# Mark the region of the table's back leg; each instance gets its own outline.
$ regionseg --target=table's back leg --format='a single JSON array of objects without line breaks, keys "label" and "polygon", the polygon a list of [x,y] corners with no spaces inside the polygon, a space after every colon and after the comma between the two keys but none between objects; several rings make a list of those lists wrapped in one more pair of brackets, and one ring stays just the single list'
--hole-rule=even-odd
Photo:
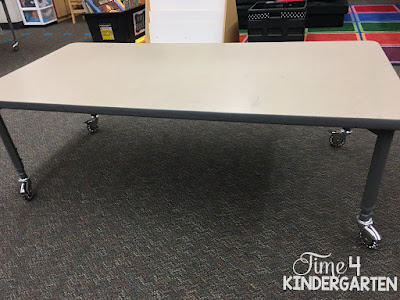
[{"label": "table's back leg", "polygon": [[18,46],[19,42],[17,40],[16,33],[15,35],[13,24],[10,17],[7,6],[4,0],[2,0],[2,3],[5,14],[10,28],[13,36],[14,42],[13,47],[14,51],[18,51]]},{"label": "table's back leg", "polygon": [[362,241],[367,247],[374,249],[376,248],[381,240],[381,236],[374,227],[372,219],[373,212],[385,166],[393,137],[394,131],[378,130],[380,131],[373,131],[377,136],[376,142],[364,191],[363,198],[361,204],[361,211],[357,219]]},{"label": "table's back leg", "polygon": [[31,181],[24,170],[24,166],[18,152],[5,124],[0,112],[0,135],[6,149],[17,172],[19,177],[19,181],[21,184],[20,194],[27,200],[31,200],[33,198],[33,194],[31,188]]}]

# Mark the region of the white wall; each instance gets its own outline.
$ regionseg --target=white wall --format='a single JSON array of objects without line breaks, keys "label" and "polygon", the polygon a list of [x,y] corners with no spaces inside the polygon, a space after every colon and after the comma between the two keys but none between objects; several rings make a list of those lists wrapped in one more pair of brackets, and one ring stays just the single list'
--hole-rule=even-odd
[{"label": "white wall", "polygon": [[[19,1],[17,0],[5,0],[11,19],[12,22],[15,23],[22,21],[21,13],[20,13],[18,5],[16,1]],[[3,6],[0,0],[0,23],[7,23],[7,20],[5,14],[3,10]]]}]

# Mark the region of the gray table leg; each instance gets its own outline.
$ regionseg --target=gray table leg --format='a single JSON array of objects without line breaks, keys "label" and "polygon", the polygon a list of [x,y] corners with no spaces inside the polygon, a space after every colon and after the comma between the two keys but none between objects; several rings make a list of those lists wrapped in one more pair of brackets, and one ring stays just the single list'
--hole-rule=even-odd
[{"label": "gray table leg", "polygon": [[14,51],[16,51],[18,50],[18,46],[19,42],[18,42],[15,34],[13,25],[9,14],[7,6],[5,2],[5,0],[1,0],[2,2],[3,7],[8,23],[13,36],[14,42],[13,47]]},{"label": "gray table leg", "polygon": [[361,211],[357,219],[362,241],[368,248],[375,249],[381,240],[381,236],[374,227],[372,218],[373,212],[385,166],[388,156],[394,133],[393,131],[378,130],[380,131],[373,131],[377,136],[376,142],[373,155],[371,162],[363,197],[361,204]]},{"label": "gray table leg", "polygon": [[18,174],[21,185],[20,193],[26,200],[30,200],[33,198],[33,194],[31,190],[31,181],[24,170],[24,166],[13,141],[10,135],[2,117],[0,112],[0,136],[10,157],[13,164]]}]

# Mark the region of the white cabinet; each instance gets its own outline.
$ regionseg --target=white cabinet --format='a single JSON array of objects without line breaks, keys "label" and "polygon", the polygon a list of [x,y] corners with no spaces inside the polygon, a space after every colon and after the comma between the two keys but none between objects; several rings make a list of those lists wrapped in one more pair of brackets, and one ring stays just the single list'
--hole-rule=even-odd
[{"label": "white cabinet", "polygon": [[20,10],[24,25],[45,25],[53,22],[57,20],[55,11],[53,5],[52,0],[17,0]]}]

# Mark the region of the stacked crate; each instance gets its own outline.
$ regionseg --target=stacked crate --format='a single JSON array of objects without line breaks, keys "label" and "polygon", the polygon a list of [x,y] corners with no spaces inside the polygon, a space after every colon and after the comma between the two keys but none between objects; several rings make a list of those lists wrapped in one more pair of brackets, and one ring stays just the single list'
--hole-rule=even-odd
[{"label": "stacked crate", "polygon": [[306,1],[300,1],[282,2],[278,1],[269,1],[265,2],[259,2],[257,3],[249,9],[248,20],[248,42],[265,42],[269,41],[273,42],[284,41],[303,41],[304,37],[306,12]]}]

